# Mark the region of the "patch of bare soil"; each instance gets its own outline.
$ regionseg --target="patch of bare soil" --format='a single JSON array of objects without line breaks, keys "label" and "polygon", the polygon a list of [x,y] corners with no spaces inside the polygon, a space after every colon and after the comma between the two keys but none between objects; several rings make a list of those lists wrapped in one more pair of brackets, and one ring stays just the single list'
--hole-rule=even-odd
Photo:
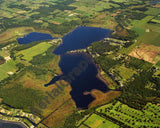
[{"label": "patch of bare soil", "polygon": [[129,55],[133,57],[141,59],[149,62],[155,64],[157,61],[153,59],[158,55],[159,52],[160,54],[160,47],[148,44],[146,44],[142,43],[139,47],[134,49]]}]

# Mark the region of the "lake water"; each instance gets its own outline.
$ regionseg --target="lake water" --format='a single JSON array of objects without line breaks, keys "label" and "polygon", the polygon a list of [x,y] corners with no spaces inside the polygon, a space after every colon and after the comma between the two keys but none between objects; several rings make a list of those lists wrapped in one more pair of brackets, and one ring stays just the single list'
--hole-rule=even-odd
[{"label": "lake water", "polygon": [[[55,49],[53,53],[59,55],[61,55],[61,59],[59,63],[59,68],[60,66],[62,73],[63,71],[63,75],[54,77],[49,83],[44,86],[48,86],[54,83],[62,77],[60,76],[69,76],[71,80],[70,82],[72,89],[70,93],[72,97],[76,104],[77,108],[88,108],[88,105],[95,99],[89,94],[84,96],[84,92],[89,92],[93,89],[97,89],[103,92],[107,92],[110,89],[106,86],[107,85],[95,76],[98,74],[97,68],[92,59],[88,54],[84,53],[74,53],[66,54],[67,51],[75,50],[78,49],[85,48],[95,41],[98,41],[110,36],[111,32],[113,32],[108,29],[106,29],[91,27],[78,27],[63,37],[63,42],[60,46]],[[77,74],[78,71],[73,73],[73,68],[79,68],[79,72],[82,71],[78,76]],[[85,65],[80,68],[78,65],[82,63],[80,62],[86,63],[87,66],[84,70]],[[70,75],[68,74],[72,74],[72,76]],[[65,79],[64,79],[64,80],[68,81]]]},{"label": "lake water", "polygon": [[21,44],[26,44],[30,43],[34,41],[38,41],[49,40],[56,39],[54,38],[49,34],[44,33],[32,32],[33,33],[28,33],[30,34],[26,35],[22,38],[17,38],[18,43]]},{"label": "lake water", "polygon": [[0,120],[0,128],[27,128],[22,124],[14,122],[11,122]]},{"label": "lake water", "polygon": [[61,55],[67,52],[68,51],[80,49],[82,49],[87,47],[92,43],[96,41],[102,40],[103,38],[108,37],[109,37],[112,31],[108,29],[98,28],[93,27],[89,27],[81,26],[82,27],[78,27],[71,32],[67,34],[62,38],[63,42],[60,46],[55,49],[54,54]]},{"label": "lake water", "polygon": [[156,0],[158,1],[150,2],[148,3],[152,4],[156,4],[160,2],[160,0]]},{"label": "lake water", "polygon": [[[68,83],[69,81],[72,88],[72,92],[71,90],[70,95],[71,95],[73,100],[75,101],[77,108],[88,108],[89,103],[91,103],[94,99],[90,94],[86,95],[84,95],[84,92],[89,92],[93,89],[97,89],[103,92],[105,92],[109,91],[108,87],[106,86],[107,85],[95,76],[98,74],[97,68],[92,59],[91,56],[85,53],[75,53],[73,54],[65,54],[61,56],[61,59],[59,63],[59,67],[60,67],[63,74],[62,76],[65,76],[69,78],[71,80],[63,79],[66,80]],[[47,86],[54,83],[55,82],[61,78],[58,76],[54,78],[53,79],[50,83],[45,86]],[[74,73],[74,69],[76,69],[75,71]]]}]

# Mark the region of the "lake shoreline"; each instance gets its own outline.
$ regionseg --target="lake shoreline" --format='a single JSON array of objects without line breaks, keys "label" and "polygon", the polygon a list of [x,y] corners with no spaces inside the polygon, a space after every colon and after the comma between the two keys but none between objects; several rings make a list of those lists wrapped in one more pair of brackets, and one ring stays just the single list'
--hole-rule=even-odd
[{"label": "lake shoreline", "polygon": [[18,122],[14,121],[4,120],[0,119],[0,123],[3,123],[1,124],[5,123],[10,124],[10,123],[19,125],[23,127],[24,128],[30,128],[23,122]]},{"label": "lake shoreline", "polygon": [[97,70],[98,72],[96,77],[105,83],[108,88],[109,88],[109,84],[101,75],[101,70],[99,65],[94,62],[97,68]]}]

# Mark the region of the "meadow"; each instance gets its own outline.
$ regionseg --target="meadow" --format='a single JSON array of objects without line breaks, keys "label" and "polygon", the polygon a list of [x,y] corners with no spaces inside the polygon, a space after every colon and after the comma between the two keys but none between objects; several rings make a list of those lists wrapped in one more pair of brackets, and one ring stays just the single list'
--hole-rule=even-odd
[{"label": "meadow", "polygon": [[108,128],[106,127],[115,128],[119,128],[119,126],[111,122],[100,116],[96,114],[92,114],[83,124],[84,124],[92,128]]},{"label": "meadow", "polygon": [[146,11],[145,14],[153,16],[155,16],[159,14],[159,10],[160,9],[156,8],[149,7],[149,10]]},{"label": "meadow", "polygon": [[1,65],[0,66],[0,81],[8,77],[8,75],[9,77],[8,72],[15,72],[16,70],[16,62],[12,60],[8,61],[8,62]]},{"label": "meadow", "polygon": [[139,36],[141,36],[145,33],[145,29],[134,27],[130,29],[133,30],[137,32]]},{"label": "meadow", "polygon": [[149,30],[155,32],[160,33],[160,24],[146,24],[145,27],[149,29],[151,29]]},{"label": "meadow", "polygon": [[160,38],[160,33],[151,31],[152,32],[148,32],[143,35],[142,36],[138,38],[138,42],[139,41],[142,43],[150,44],[158,46],[160,46],[160,42],[159,44],[160,40],[159,36]]},{"label": "meadow", "polygon": [[151,15],[147,16],[141,20],[132,20],[131,23],[134,27],[143,28],[146,23],[151,20],[154,16],[149,16]]},{"label": "meadow", "polygon": [[24,59],[28,61],[32,60],[33,57],[40,54],[45,53],[43,52],[47,51],[48,48],[52,46],[52,45],[46,42],[42,42],[42,43],[36,45],[30,48],[20,51],[17,53],[16,52],[16,56],[23,55],[22,59]]},{"label": "meadow", "polygon": [[128,68],[127,68],[124,66],[118,66],[118,65],[114,68],[116,73],[117,71],[118,73],[122,78],[122,80],[126,80],[131,78],[131,75],[132,77],[134,73],[135,73],[137,72],[132,69]]},{"label": "meadow", "polygon": [[4,103],[11,106],[15,108],[23,109],[25,111],[30,112],[30,107],[36,103],[38,103],[43,97],[43,93],[42,95],[41,91],[29,88],[24,87],[22,84],[16,84],[18,85],[12,84],[13,85],[9,84],[11,85],[1,87],[0,92],[0,96],[3,100],[3,104]]}]

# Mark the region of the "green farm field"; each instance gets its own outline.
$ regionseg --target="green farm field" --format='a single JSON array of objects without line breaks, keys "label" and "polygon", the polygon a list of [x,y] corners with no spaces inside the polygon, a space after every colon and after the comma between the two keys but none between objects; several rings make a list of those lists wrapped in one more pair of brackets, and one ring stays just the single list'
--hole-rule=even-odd
[{"label": "green farm field", "polygon": [[141,20],[134,20],[133,19],[132,24],[134,27],[143,28],[146,23],[151,20],[154,16],[147,16]]},{"label": "green farm field", "polygon": [[145,33],[145,29],[134,27],[130,30],[133,30],[137,32],[139,36],[141,36]]},{"label": "green farm field", "polygon": [[4,64],[0,65],[0,81],[8,77],[8,75],[9,77],[8,72],[15,72],[16,70],[16,66],[14,65],[16,65],[15,61],[11,60],[10,61]]},{"label": "green farm field", "polygon": [[159,14],[159,8],[155,8],[149,7],[147,11],[146,10],[145,14],[150,15],[151,15],[155,16]]},{"label": "green farm field", "polygon": [[92,128],[119,128],[119,126],[113,123],[98,115],[94,114],[93,114],[83,123],[86,125]]},{"label": "green farm field", "polygon": [[142,36],[138,38],[138,41],[142,43],[150,44],[158,46],[160,46],[160,33],[156,32],[148,32],[142,35]]},{"label": "green farm field", "polygon": [[23,55],[23,57],[22,58],[28,61],[32,60],[33,57],[40,54],[45,52],[45,50],[46,52],[48,48],[52,46],[51,44],[44,42],[41,43],[36,45],[28,49],[23,50],[18,52],[16,55],[16,56]]},{"label": "green farm field", "polygon": [[128,79],[135,73],[137,72],[133,70],[125,67],[123,66],[118,67],[120,66],[118,66],[114,69],[119,72],[119,74],[123,79],[124,80]]},{"label": "green farm field", "polygon": [[145,28],[147,28],[151,31],[155,32],[160,33],[160,24],[147,24],[146,23]]}]

